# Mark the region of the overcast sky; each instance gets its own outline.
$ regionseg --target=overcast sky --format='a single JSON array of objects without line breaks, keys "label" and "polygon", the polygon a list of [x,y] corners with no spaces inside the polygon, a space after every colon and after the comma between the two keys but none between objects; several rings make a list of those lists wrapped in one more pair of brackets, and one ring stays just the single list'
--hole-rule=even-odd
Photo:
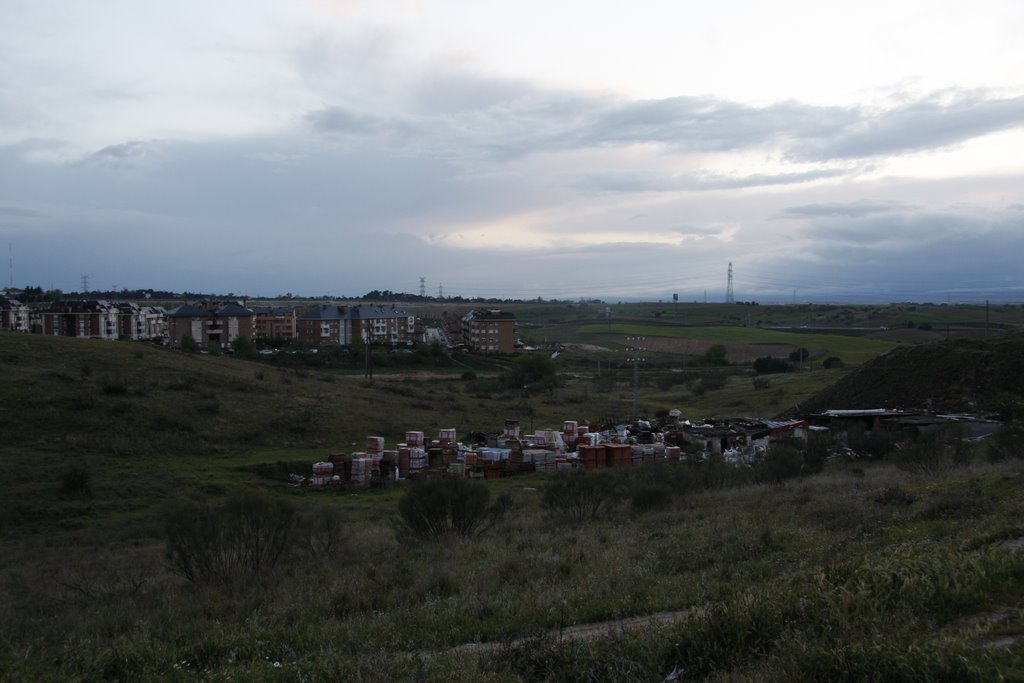
[{"label": "overcast sky", "polygon": [[611,300],[638,297],[723,300],[731,260],[737,300],[1024,301],[1024,4],[1018,0],[859,0],[855,2],[732,0],[533,1],[183,0],[0,0],[0,238],[13,256],[13,283],[78,291],[85,274],[92,289],[148,288],[261,295],[360,295],[372,289],[418,292],[422,276],[430,294],[515,297],[594,296]]}]

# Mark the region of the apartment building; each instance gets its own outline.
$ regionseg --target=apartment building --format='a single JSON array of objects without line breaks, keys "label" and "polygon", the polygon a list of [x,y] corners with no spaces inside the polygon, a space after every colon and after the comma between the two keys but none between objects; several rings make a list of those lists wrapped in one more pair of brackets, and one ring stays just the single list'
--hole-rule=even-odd
[{"label": "apartment building", "polygon": [[514,314],[496,309],[478,309],[466,314],[462,319],[462,338],[468,350],[478,353],[496,353],[509,354],[514,352],[518,342],[518,331],[517,324]]}]

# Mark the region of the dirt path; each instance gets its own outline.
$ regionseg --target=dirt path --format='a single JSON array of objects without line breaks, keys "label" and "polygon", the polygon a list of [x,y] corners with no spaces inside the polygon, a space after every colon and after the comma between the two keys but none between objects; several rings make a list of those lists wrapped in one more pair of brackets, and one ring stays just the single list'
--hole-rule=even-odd
[{"label": "dirt path", "polygon": [[702,608],[692,608],[688,610],[660,612],[654,614],[571,626],[539,632],[530,637],[482,643],[478,642],[464,644],[440,651],[445,654],[486,654],[501,649],[521,646],[537,639],[552,638],[564,641],[591,641],[609,635],[638,630],[655,625],[674,623],[698,614]]}]

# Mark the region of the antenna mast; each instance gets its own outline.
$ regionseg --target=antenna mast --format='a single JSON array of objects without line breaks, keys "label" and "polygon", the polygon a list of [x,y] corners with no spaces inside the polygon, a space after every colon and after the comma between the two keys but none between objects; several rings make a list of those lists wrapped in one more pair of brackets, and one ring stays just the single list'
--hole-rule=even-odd
[{"label": "antenna mast", "polygon": [[733,265],[731,261],[728,264],[728,272],[726,296],[726,304],[735,304],[733,282]]}]

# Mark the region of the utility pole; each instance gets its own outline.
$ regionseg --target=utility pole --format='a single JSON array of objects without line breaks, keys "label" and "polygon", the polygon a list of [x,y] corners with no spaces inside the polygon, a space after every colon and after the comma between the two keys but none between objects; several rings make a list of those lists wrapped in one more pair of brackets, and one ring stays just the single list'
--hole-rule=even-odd
[{"label": "utility pole", "polygon": [[639,363],[646,361],[641,355],[647,350],[642,346],[645,341],[645,337],[627,337],[627,352],[630,357],[626,360],[633,363],[633,418],[639,418],[638,399],[639,377]]},{"label": "utility pole", "polygon": [[372,347],[372,339],[368,332],[365,347],[365,354],[364,359],[365,363],[364,378],[372,380],[373,376]]}]

